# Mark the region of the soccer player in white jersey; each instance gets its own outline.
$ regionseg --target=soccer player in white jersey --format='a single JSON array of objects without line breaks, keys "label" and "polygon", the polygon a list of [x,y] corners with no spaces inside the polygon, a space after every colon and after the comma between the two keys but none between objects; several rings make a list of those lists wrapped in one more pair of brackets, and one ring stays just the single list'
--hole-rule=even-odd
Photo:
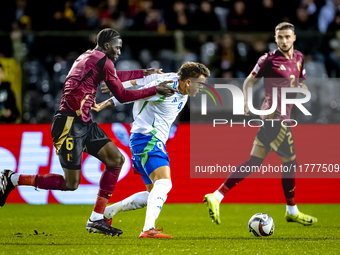
[{"label": "soccer player in white jersey", "polygon": [[[134,121],[131,129],[130,146],[132,154],[133,167],[140,173],[143,180],[146,185],[147,191],[137,193],[125,199],[106,208],[104,215],[107,219],[112,219],[113,216],[119,212],[132,210],[142,208],[147,205],[145,223],[139,238],[172,238],[172,236],[161,233],[160,230],[155,229],[155,222],[159,215],[162,207],[172,186],[169,161],[165,147],[170,131],[170,127],[187,101],[189,95],[194,97],[202,85],[198,82],[204,82],[206,78],[210,75],[210,70],[201,63],[189,62],[182,65],[177,74],[171,73],[161,75],[157,74],[152,77],[157,79],[145,85],[144,88],[155,86],[161,82],[169,81],[171,86],[179,91],[172,96],[167,98],[160,95],[153,96],[147,99],[134,101],[133,113]],[[118,105],[120,104],[113,96],[112,98],[100,104],[92,106],[94,110],[98,111],[110,105]],[[138,80],[130,83],[140,85],[143,80]]]}]

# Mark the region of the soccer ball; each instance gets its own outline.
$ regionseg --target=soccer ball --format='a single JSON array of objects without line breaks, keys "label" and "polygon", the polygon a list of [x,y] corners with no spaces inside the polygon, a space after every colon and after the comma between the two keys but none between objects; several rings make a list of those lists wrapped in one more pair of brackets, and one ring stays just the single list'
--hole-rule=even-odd
[{"label": "soccer ball", "polygon": [[275,226],[272,217],[267,214],[263,213],[257,213],[251,217],[248,223],[248,226],[249,232],[256,236],[256,237],[269,236],[273,234]]}]

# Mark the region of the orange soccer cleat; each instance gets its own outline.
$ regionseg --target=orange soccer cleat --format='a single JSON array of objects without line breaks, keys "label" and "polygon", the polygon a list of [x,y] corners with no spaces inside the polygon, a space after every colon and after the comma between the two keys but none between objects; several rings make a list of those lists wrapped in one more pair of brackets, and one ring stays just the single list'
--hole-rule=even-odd
[{"label": "orange soccer cleat", "polygon": [[172,236],[164,234],[160,232],[155,229],[151,229],[147,231],[142,231],[139,237],[140,238],[173,238]]}]

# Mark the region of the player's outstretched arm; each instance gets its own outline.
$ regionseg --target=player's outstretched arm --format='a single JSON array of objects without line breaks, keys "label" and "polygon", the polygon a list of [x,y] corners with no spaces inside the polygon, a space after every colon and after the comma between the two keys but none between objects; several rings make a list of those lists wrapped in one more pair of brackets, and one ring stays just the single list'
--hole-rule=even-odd
[{"label": "player's outstretched arm", "polygon": [[[142,78],[126,81],[122,83],[124,87],[125,88],[129,88],[133,86],[138,86],[145,85],[153,81],[154,80],[160,79],[167,74],[162,73],[162,74],[155,73],[150,75],[149,75]],[[102,94],[103,93],[110,93],[112,96],[112,94],[107,86],[106,86],[104,82],[101,87]]]},{"label": "player's outstretched arm", "polygon": [[121,82],[124,82],[136,79],[143,78],[144,76],[144,72],[141,68],[140,70],[121,71],[116,71],[116,75],[117,75]]},{"label": "player's outstretched arm", "polygon": [[128,102],[140,99],[149,97],[154,95],[157,93],[159,94],[167,97],[171,96],[176,92],[178,92],[178,90],[171,87],[165,84],[167,83],[174,82],[172,81],[165,81],[157,85],[157,86],[144,89],[140,90],[126,90],[123,85],[119,79],[113,79],[115,80],[111,80],[105,81],[105,82],[107,86],[112,93],[119,102],[122,103]]},{"label": "player's outstretched arm", "polygon": [[[129,80],[131,81],[127,81],[122,83],[125,89],[129,88],[133,86],[136,86],[137,85],[136,80]],[[104,93],[110,93],[111,96],[112,94],[112,93],[108,87],[107,86],[105,82],[103,82],[100,88],[101,88],[101,92]]]},{"label": "player's outstretched arm", "polygon": [[146,69],[143,69],[143,75],[146,76],[154,74],[163,74],[162,69],[156,68],[150,68]]},{"label": "player's outstretched arm", "polygon": [[155,73],[150,75],[149,75],[139,79],[134,80],[136,81],[131,81],[131,84],[134,85],[145,85],[153,81],[159,79],[163,79],[161,78],[165,77],[171,73],[163,74],[165,73]]},{"label": "player's outstretched arm", "polygon": [[253,87],[253,86],[256,81],[257,80],[253,74],[249,74],[247,78],[245,80],[243,84],[244,103],[244,115],[249,116],[249,108],[247,103],[248,101],[248,96],[253,96],[248,94],[248,88]]},{"label": "player's outstretched arm", "polygon": [[[114,96],[107,100],[99,104],[94,104],[91,109],[97,111],[97,112],[111,105],[117,106],[118,105],[126,104],[134,102],[143,100],[146,101],[157,101],[162,97],[164,97],[164,95],[162,95],[156,94],[156,95],[146,98],[144,98],[132,101],[122,103],[117,100]],[[161,87],[166,86],[165,88],[168,89],[168,87],[172,89],[174,89],[165,84],[172,83],[174,82],[172,81],[164,81],[155,86],[161,85]],[[142,90],[154,85],[150,84],[148,84],[138,89]]]},{"label": "player's outstretched arm", "polygon": [[111,92],[120,103],[122,103],[132,101],[143,98],[149,97],[155,95],[157,92],[156,88],[151,87],[143,90],[126,90],[123,85],[118,78],[114,80],[104,81]]},{"label": "player's outstretched arm", "polygon": [[156,94],[157,92],[156,88],[155,87],[151,87],[146,89],[140,90],[126,90],[123,85],[119,79],[114,80],[104,81],[109,89],[115,97],[120,103],[123,103],[152,96]]}]

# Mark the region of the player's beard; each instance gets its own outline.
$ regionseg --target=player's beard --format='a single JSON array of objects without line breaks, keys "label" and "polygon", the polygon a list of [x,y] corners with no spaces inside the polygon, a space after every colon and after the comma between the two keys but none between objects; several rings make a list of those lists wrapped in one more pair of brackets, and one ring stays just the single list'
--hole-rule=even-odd
[{"label": "player's beard", "polygon": [[290,49],[284,50],[284,49],[280,47],[280,50],[286,53],[290,51],[292,49],[293,45],[293,44],[288,48]]}]

